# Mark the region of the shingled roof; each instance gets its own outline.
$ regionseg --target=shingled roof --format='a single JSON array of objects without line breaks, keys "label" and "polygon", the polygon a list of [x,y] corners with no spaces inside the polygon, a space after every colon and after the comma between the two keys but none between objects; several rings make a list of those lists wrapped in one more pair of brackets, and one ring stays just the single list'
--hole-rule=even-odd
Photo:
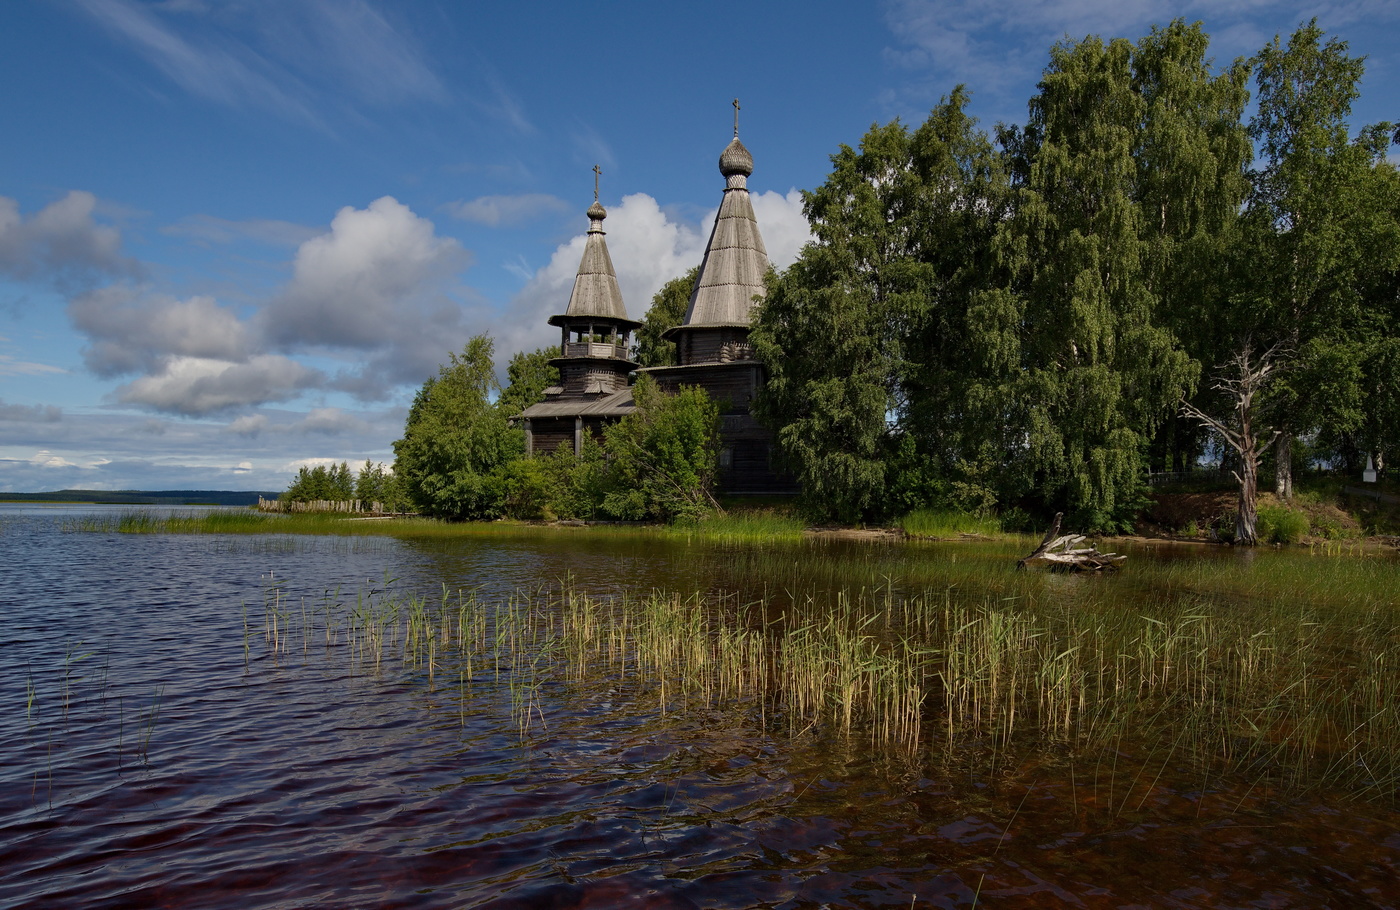
[{"label": "shingled roof", "polygon": [[726,186],[683,324],[677,328],[749,325],[755,298],[765,295],[764,279],[769,266],[769,260],[756,221],[746,183],[753,170],[753,157],[738,138],[737,134],[720,156],[719,168],[726,181]]},{"label": "shingled roof", "polygon": [[[569,318],[593,316],[621,320],[629,320],[606,243],[602,223],[606,217],[606,210],[596,200],[587,211],[590,222],[583,253],[565,317]],[[555,323],[557,316],[549,322]]]}]

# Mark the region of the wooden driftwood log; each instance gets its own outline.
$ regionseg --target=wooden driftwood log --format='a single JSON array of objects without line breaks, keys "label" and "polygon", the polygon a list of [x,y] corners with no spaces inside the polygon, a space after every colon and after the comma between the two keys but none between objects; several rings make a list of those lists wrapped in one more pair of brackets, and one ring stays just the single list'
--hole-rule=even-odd
[{"label": "wooden driftwood log", "polygon": [[1030,554],[1018,561],[1017,569],[1038,566],[1077,571],[1115,570],[1126,560],[1126,556],[1112,553],[1102,554],[1094,547],[1076,548],[1087,539],[1081,535],[1061,535],[1060,530],[1063,513],[1057,513],[1051,527],[1038,547]]}]

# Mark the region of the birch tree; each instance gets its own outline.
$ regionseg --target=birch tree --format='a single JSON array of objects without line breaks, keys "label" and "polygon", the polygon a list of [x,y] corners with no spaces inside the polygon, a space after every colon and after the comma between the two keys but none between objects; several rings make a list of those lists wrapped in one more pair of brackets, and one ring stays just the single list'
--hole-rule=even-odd
[{"label": "birch tree", "polygon": [[1285,45],[1278,36],[1255,57],[1259,108],[1249,130],[1260,149],[1261,167],[1255,172],[1247,219],[1250,274],[1244,297],[1253,312],[1256,337],[1271,337],[1294,352],[1294,365],[1272,393],[1272,415],[1280,431],[1275,452],[1276,491],[1284,499],[1292,495],[1292,449],[1297,435],[1317,430],[1335,434],[1356,430],[1364,422],[1364,363],[1376,337],[1377,323],[1365,302],[1365,289],[1377,269],[1394,271],[1400,248],[1375,241],[1387,232],[1384,195],[1375,192],[1375,175],[1393,138],[1390,123],[1364,127],[1352,139],[1348,122],[1364,70],[1364,58],[1351,56],[1345,41],[1326,39],[1314,20],[1296,30]]},{"label": "birch tree", "polygon": [[804,194],[804,208],[816,239],[780,279],[772,283],[751,337],[770,374],[757,406],[760,416],[775,429],[780,455],[802,484],[808,510],[818,517],[855,522],[888,514],[898,486],[893,452],[908,451],[910,459],[934,462],[933,473],[942,475],[955,463],[973,410],[964,392],[969,381],[966,315],[972,291],[983,283],[996,225],[1005,211],[1005,181],[998,154],[965,110],[969,95],[960,85],[932,111],[924,124],[912,132],[900,121],[870,127],[856,149],[843,145],[831,159],[834,168],[822,186]]}]

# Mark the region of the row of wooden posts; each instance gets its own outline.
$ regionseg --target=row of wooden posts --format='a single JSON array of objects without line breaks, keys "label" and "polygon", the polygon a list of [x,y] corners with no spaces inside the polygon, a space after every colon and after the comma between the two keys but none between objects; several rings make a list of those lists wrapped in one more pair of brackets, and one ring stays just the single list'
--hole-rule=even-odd
[{"label": "row of wooden posts", "polygon": [[273,512],[331,512],[354,513],[383,513],[385,510],[381,502],[365,502],[357,499],[349,500],[288,501],[268,500],[260,496],[258,502],[258,511]]}]

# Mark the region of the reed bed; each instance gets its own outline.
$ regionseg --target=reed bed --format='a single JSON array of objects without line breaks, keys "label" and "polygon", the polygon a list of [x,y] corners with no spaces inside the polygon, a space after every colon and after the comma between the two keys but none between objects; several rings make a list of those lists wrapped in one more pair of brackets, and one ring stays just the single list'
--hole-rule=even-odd
[{"label": "reed bed", "polygon": [[954,538],[965,536],[997,537],[1002,535],[1003,529],[1000,520],[992,516],[981,516],[963,512],[949,510],[919,509],[900,519],[900,527],[911,537]]},{"label": "reed bed", "polygon": [[317,606],[290,607],[280,584],[269,585],[263,635],[276,654],[307,653],[318,644],[346,655],[364,672],[384,672],[396,665],[438,684],[509,691],[511,714],[522,736],[568,709],[570,695],[608,690],[615,711],[631,705],[663,713],[720,711],[772,734],[848,740],[926,760],[957,756],[995,765],[1035,753],[1100,763],[1131,755],[1161,764],[1158,771],[1301,790],[1316,788],[1393,802],[1400,785],[1400,616],[1385,564],[1372,567],[1349,565],[1351,575],[1377,571],[1370,589],[1343,598],[1274,564],[1266,586],[1249,566],[1236,583],[1200,564],[1160,565],[1152,595],[1123,599],[1114,587],[1076,588],[1072,598],[1045,577],[1018,578],[1001,593],[968,593],[957,586],[911,591],[888,584],[740,603],[731,597],[658,591],[641,596],[601,597],[564,586],[500,597],[444,589],[433,596],[394,594],[391,581],[348,599],[330,591]]}]

